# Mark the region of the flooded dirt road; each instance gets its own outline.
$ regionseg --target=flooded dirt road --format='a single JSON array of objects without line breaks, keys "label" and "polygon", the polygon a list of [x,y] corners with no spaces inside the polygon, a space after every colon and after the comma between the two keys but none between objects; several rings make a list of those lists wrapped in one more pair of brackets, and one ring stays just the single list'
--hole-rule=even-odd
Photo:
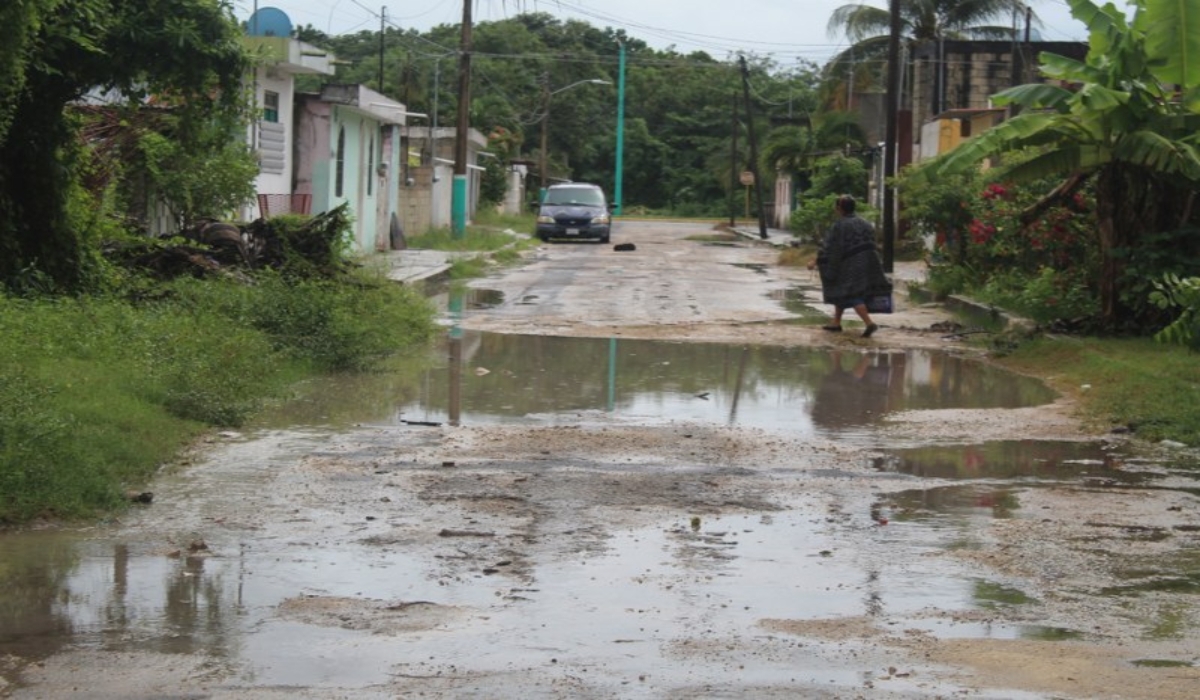
[{"label": "flooded dirt road", "polygon": [[422,363],[393,373],[316,382],[246,431],[213,436],[150,485],[155,500],[112,522],[81,530],[44,529],[0,535],[0,695],[16,698],[1076,698],[1193,698],[1200,686],[1200,489],[1196,462],[1180,451],[1139,448],[1079,430],[1064,399],[1036,380],[1007,374],[928,328],[944,311],[905,305],[869,340],[794,323],[814,291],[807,272],[773,268],[774,252],[754,245],[687,240],[703,228],[623,222],[615,241],[637,244],[629,253],[598,245],[546,245],[526,263],[445,299],[447,342]]}]

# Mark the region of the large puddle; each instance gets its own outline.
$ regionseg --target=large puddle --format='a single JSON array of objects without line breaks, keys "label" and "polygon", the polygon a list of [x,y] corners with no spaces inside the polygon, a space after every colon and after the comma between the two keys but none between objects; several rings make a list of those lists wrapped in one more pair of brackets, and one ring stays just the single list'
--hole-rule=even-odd
[{"label": "large puddle", "polygon": [[[387,681],[392,674],[451,674],[454,659],[470,659],[473,669],[506,672],[533,658],[569,658],[599,641],[616,650],[602,656],[604,673],[636,675],[647,667],[698,685],[721,682],[731,671],[726,664],[679,666],[668,640],[679,620],[702,621],[725,644],[721,630],[752,629],[763,620],[887,619],[942,637],[1057,640],[1079,637],[1081,630],[927,615],[930,610],[980,611],[1035,603],[1019,590],[921,553],[965,545],[962,531],[973,523],[1019,515],[1022,489],[1054,484],[1153,487],[1169,471],[1129,470],[1108,450],[1092,444],[1017,441],[965,446],[882,450],[875,466],[879,479],[912,479],[913,488],[853,506],[899,527],[865,526],[851,547],[815,503],[774,513],[676,521],[645,528],[618,529],[597,553],[540,564],[535,587],[524,589],[487,576],[445,579],[402,546],[381,547],[357,532],[367,524],[337,524],[345,538],[334,538],[321,522],[275,523],[266,531],[235,534],[216,557],[186,541],[168,546],[145,533],[123,537],[106,528],[83,532],[33,532],[0,534],[0,655],[39,659],[69,648],[206,655],[234,666],[241,681],[262,686],[359,686]],[[800,438],[863,435],[893,412],[916,409],[1011,408],[1049,403],[1055,395],[1042,384],[960,356],[926,351],[867,353],[810,349],[464,333],[453,330],[450,350],[397,372],[321,381],[263,418],[261,436],[225,445],[204,466],[204,481],[174,487],[212,491],[188,497],[192,507],[265,487],[273,464],[319,452],[327,436],[365,424],[560,424],[612,419],[638,425],[694,422],[755,427]],[[798,676],[844,688],[861,682],[860,672],[810,663],[809,667],[747,659],[764,683]],[[359,622],[398,603],[430,607],[419,627],[380,630]],[[325,601],[325,623],[286,610],[304,606],[305,596]],[[1177,585],[1195,590],[1198,574],[1182,570]],[[469,626],[470,635],[408,633]]]},{"label": "large puddle", "polygon": [[[458,348],[437,359],[437,365],[403,380],[393,376],[338,379],[312,386],[301,399],[270,417],[277,426],[389,421],[472,424],[524,422],[577,422],[581,415],[604,413],[615,419],[646,424],[685,421],[751,426],[803,436],[839,434],[877,424],[890,413],[913,409],[1014,408],[1052,402],[1055,394],[1041,382],[1002,371],[981,362],[941,352],[916,350],[890,353],[866,353],[798,348],[686,343],[640,340],[507,335],[465,332],[452,341]],[[461,362],[447,366],[456,351]]]}]

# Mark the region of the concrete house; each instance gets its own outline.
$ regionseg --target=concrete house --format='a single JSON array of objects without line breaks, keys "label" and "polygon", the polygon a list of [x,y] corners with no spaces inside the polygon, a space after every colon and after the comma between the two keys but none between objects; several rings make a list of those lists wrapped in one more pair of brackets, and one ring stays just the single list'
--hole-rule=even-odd
[{"label": "concrete house", "polygon": [[[255,182],[257,199],[241,213],[244,219],[289,212],[310,213],[310,203],[303,198],[293,198],[293,175],[295,80],[300,75],[333,76],[333,56],[317,48],[284,35],[278,37],[274,32],[290,31],[290,25],[281,25],[281,20],[263,22],[257,31],[271,33],[245,36],[245,44],[257,60],[250,82],[258,116],[250,128],[247,138],[251,147],[258,155],[260,170]],[[251,24],[250,31],[255,31],[256,22]]]},{"label": "concrete house", "polygon": [[[403,130],[405,158],[404,196],[401,208],[401,220],[404,231],[419,232],[432,228],[451,226],[452,185],[455,166],[454,157],[457,129],[444,127],[408,126]],[[467,137],[467,156],[468,190],[467,213],[470,220],[477,212],[483,167],[479,163],[480,158],[486,157],[487,138],[480,132],[470,128]]]},{"label": "concrete house", "polygon": [[274,8],[261,8],[247,22],[246,46],[257,58],[251,84],[258,115],[247,138],[259,158],[260,170],[255,182],[256,200],[241,213],[245,220],[288,213],[319,214],[347,202],[352,216],[355,251],[366,252],[390,248],[392,230],[398,229],[399,188],[395,183],[401,166],[400,131],[408,114],[403,105],[362,86],[325,84],[317,94],[297,93],[297,76],[333,77],[335,58],[323,50],[290,37],[292,25],[284,13]]},{"label": "concrete house", "polygon": [[401,132],[408,113],[403,105],[361,85],[326,84],[318,94],[297,94],[295,121],[296,133],[293,193],[310,198],[312,213],[326,212],[347,202],[353,215],[353,230],[356,252],[365,253],[399,248],[398,236],[402,226],[399,216],[403,180],[402,141]]},{"label": "concrete house", "polygon": [[[450,225],[456,129],[408,126],[409,113],[405,105],[361,85],[325,83],[315,93],[296,90],[297,76],[333,77],[335,58],[323,50],[290,37],[292,26],[286,15],[275,8],[262,8],[248,21],[246,45],[258,59],[251,81],[258,116],[247,137],[259,157],[260,171],[255,182],[257,199],[240,213],[245,220],[287,213],[320,214],[346,203],[352,215],[355,252],[366,253],[403,247],[403,233]],[[486,138],[472,128],[468,135],[468,219],[477,211]]]},{"label": "concrete house", "polygon": [[1080,60],[1085,58],[1089,46],[1079,42],[1033,42],[946,40],[923,44],[915,50],[912,59],[911,119],[914,126],[912,149],[916,160],[930,158],[945,152],[1007,118],[1009,109],[993,107],[991,96],[1012,86],[1046,80],[1037,72],[1037,57],[1042,51]]}]

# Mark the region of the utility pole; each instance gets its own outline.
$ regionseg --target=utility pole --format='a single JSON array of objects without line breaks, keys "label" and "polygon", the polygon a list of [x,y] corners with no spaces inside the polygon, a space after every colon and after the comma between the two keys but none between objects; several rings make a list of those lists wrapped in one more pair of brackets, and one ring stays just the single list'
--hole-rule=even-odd
[{"label": "utility pole", "polygon": [[548,128],[550,97],[549,76],[547,72],[542,74],[542,109],[540,131],[539,174],[540,189],[538,200],[539,204],[544,197],[548,186],[548,178],[547,174],[548,164]]},{"label": "utility pole", "polygon": [[456,125],[453,184],[451,201],[452,215],[452,238],[462,238],[465,231],[467,212],[468,174],[468,133],[470,126],[470,94],[472,31],[472,5],[475,0],[464,0],[460,48],[458,108]]},{"label": "utility pole", "polygon": [[739,129],[738,118],[738,99],[735,91],[732,98],[731,145],[731,155],[730,166],[731,174],[729,204],[729,224],[731,228],[736,226],[736,195],[739,184],[739,177],[738,166],[739,162],[738,153],[738,133]]},{"label": "utility pole", "polygon": [[766,240],[768,236],[764,208],[763,210],[762,180],[758,171],[758,156],[756,135],[753,121],[752,104],[750,98],[748,69],[745,57],[741,55],[740,60],[742,78],[743,92],[750,150],[750,157],[749,170],[753,175],[755,192],[757,200],[757,209],[760,238]]},{"label": "utility pole", "polygon": [[624,138],[625,88],[626,50],[623,42],[619,42],[618,81],[618,94],[615,157],[614,199],[613,215],[620,216],[622,212],[623,192],[623,160]]},{"label": "utility pole", "polygon": [[889,0],[890,24],[888,51],[888,68],[885,112],[886,116],[884,163],[883,220],[883,266],[885,272],[892,272],[894,268],[895,232],[895,196],[894,187],[888,181],[895,176],[897,156],[897,129],[898,105],[901,68],[899,58],[901,19],[899,8],[899,0]]},{"label": "utility pole", "polygon": [[384,83],[385,37],[387,10],[386,6],[381,8],[380,21],[379,68],[378,69],[378,90],[381,94],[384,93]]}]

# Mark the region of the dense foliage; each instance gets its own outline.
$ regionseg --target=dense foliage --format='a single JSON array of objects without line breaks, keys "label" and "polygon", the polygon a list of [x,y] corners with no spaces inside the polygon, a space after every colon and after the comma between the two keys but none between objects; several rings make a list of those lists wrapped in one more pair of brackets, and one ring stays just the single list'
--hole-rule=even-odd
[{"label": "dense foliage", "polygon": [[369,275],[340,280],[291,280],[271,272],[251,286],[231,279],[201,281],[184,277],[160,289],[160,297],[133,305],[112,297],[82,297],[70,299],[18,299],[0,295],[0,524],[46,515],[65,517],[85,516],[120,503],[124,488],[141,484],[192,437],[206,428],[237,426],[307,372],[368,368],[400,350],[423,346],[434,330],[427,302],[412,290]]},{"label": "dense foliage", "polygon": [[241,109],[241,81],[247,64],[239,42],[239,31],[226,5],[216,0],[26,0],[4,3],[0,11],[0,96],[0,268],[0,281],[10,286],[82,290],[95,263],[96,243],[70,217],[68,201],[83,172],[79,159],[78,122],[68,107],[91,93],[118,97],[122,101],[141,103],[151,98],[176,111],[175,138],[182,143],[217,124],[233,123]]},{"label": "dense foliage", "polygon": [[875,220],[877,213],[866,205],[868,172],[861,159],[839,155],[832,155],[817,160],[812,170],[812,184],[806,191],[800,206],[793,212],[790,223],[794,233],[803,240],[812,243],[820,243],[823,233],[837,220],[834,205],[839,196],[849,194],[860,201],[855,213],[869,221]]},{"label": "dense foliage", "polygon": [[[471,123],[476,129],[493,137],[488,150],[504,152],[537,166],[544,103],[543,83],[553,92],[581,81],[606,80],[610,85],[584,83],[551,95],[547,123],[549,176],[595,182],[611,190],[614,182],[620,46],[626,50],[623,192],[624,211],[665,211],[714,216],[728,214],[733,194],[742,194],[731,175],[750,166],[745,104],[738,106],[737,155],[731,153],[735,101],[742,93],[741,74],[732,58],[656,50],[616,29],[600,29],[578,20],[561,21],[545,13],[527,13],[500,21],[479,23],[473,30]],[[299,29],[298,37],[328,48],[350,64],[339,68],[338,82],[361,82],[398,98],[414,112],[430,114],[430,122],[445,126],[455,123],[458,26],[442,25],[426,33],[388,28],[384,36],[384,84],[379,84],[380,39],[377,30],[330,38],[309,26]],[[797,123],[817,112],[818,69],[810,65],[785,70],[768,59],[749,60],[754,122],[761,144],[778,124]],[[775,169],[768,164],[763,172],[769,192]]]},{"label": "dense foliage", "polygon": [[[972,222],[973,243],[1012,258],[1012,264],[1030,263],[1012,256],[1032,257],[1069,267],[1077,294],[1085,284],[1097,292],[1100,318],[1107,328],[1152,328],[1162,325],[1162,306],[1152,302],[1153,283],[1167,273],[1194,277],[1200,268],[1200,240],[1195,236],[1197,212],[1192,205],[1200,185],[1200,52],[1190,50],[1200,34],[1200,7],[1195,3],[1133,2],[1133,21],[1112,5],[1098,7],[1089,0],[1070,0],[1073,14],[1090,28],[1089,54],[1082,62],[1047,53],[1041,55],[1041,73],[1064,84],[1033,84],[1012,88],[995,97],[996,103],[1021,106],[1021,113],[919,169],[910,182],[910,190],[919,194],[928,184],[974,172],[985,158],[1002,158],[999,167],[987,172],[1007,196],[994,200],[1008,203],[1009,184],[1019,184],[1043,196],[1025,199],[1019,211],[994,212],[1008,217],[1007,230],[987,221]],[[1037,187],[1052,177],[1053,187]],[[1089,212],[1081,224],[1076,214]]]}]

